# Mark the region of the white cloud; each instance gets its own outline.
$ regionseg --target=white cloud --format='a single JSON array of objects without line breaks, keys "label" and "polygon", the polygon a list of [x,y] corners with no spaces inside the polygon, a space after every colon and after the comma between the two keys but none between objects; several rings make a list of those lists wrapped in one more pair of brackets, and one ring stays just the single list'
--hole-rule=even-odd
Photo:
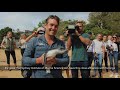
[{"label": "white cloud", "polygon": [[38,25],[39,22],[45,19],[50,15],[56,15],[60,17],[60,18],[64,20],[73,19],[78,19],[87,21],[89,13],[90,12],[0,12],[0,29],[1,29],[8,26],[16,30],[18,28],[21,30],[31,30]]}]

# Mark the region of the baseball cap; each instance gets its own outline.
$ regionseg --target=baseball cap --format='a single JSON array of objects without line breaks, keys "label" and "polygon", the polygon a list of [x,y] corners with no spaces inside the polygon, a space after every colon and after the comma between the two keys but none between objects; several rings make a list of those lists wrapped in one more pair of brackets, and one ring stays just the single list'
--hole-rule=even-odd
[{"label": "baseball cap", "polygon": [[37,30],[38,34],[44,34],[45,32],[45,28],[43,27],[39,27]]}]

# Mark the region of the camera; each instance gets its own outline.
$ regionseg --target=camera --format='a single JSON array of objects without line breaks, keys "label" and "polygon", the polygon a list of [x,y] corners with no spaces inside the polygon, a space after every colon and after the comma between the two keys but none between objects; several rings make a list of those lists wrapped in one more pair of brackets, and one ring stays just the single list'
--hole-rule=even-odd
[{"label": "camera", "polygon": [[79,30],[79,26],[73,25],[69,25],[65,28],[68,30],[68,34],[75,34],[75,31],[78,30]]},{"label": "camera", "polygon": [[111,49],[112,45],[111,46],[107,45],[106,48],[108,52],[108,54],[112,54],[113,56],[113,50]]},{"label": "camera", "polygon": [[107,45],[106,48],[109,52],[111,50],[109,45]]}]

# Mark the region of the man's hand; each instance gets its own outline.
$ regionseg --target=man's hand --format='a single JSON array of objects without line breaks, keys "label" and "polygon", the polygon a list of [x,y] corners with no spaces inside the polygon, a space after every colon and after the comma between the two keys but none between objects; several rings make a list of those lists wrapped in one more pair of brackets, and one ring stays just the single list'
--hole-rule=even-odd
[{"label": "man's hand", "polygon": [[[56,64],[56,58],[54,57],[47,57],[46,60],[45,64],[47,64],[51,66],[54,64]],[[39,64],[44,64],[44,53],[43,55],[36,59],[36,63]]]},{"label": "man's hand", "polygon": [[44,53],[43,55],[37,58],[36,60],[36,64],[44,64]]},{"label": "man's hand", "polygon": [[76,30],[75,29],[75,34],[78,36],[81,34]]},{"label": "man's hand", "polygon": [[6,48],[4,45],[1,45],[1,48],[7,49]]},{"label": "man's hand", "polygon": [[48,57],[46,61],[46,64],[51,66],[55,64],[56,64],[56,58],[54,57]]}]

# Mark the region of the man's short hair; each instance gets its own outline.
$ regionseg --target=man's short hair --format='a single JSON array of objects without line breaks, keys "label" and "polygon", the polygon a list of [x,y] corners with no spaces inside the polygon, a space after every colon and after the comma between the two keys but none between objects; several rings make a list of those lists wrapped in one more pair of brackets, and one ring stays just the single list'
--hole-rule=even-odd
[{"label": "man's short hair", "polygon": [[60,18],[58,16],[54,15],[50,15],[46,20],[46,23],[48,23],[48,20],[51,19],[55,19],[57,22],[59,26],[59,24]]},{"label": "man's short hair", "polygon": [[82,25],[83,26],[84,26],[83,21],[77,21],[76,24],[81,23]]}]

